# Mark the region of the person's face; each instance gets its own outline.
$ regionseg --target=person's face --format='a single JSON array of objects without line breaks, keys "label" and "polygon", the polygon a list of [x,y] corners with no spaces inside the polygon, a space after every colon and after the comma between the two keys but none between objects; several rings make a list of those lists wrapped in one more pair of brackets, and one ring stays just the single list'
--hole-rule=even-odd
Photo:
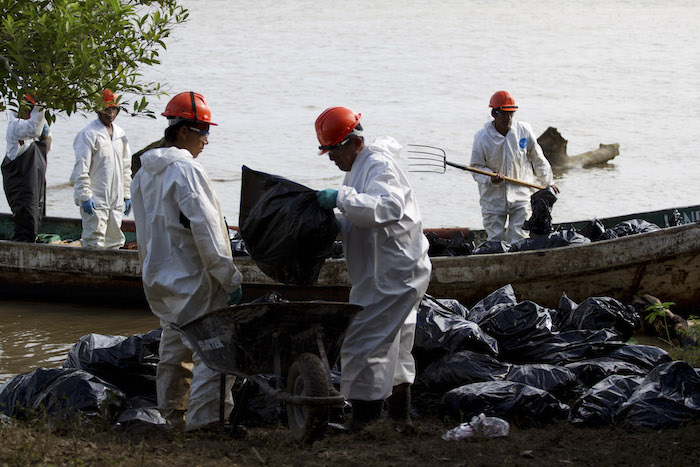
[{"label": "person's face", "polygon": [[202,123],[192,123],[190,124],[186,124],[181,128],[182,140],[182,149],[187,149],[193,156],[195,158],[203,151],[204,147],[208,143],[209,125]]},{"label": "person's face", "polygon": [[119,107],[106,107],[106,108],[98,112],[98,118],[106,127],[110,127],[115,120],[119,112]]},{"label": "person's face", "polygon": [[342,142],[337,144],[334,148],[329,150],[328,153],[329,159],[335,163],[340,170],[346,172],[350,171],[357,155],[359,146],[357,138],[352,137]]},{"label": "person's face", "polygon": [[494,124],[498,132],[505,136],[505,135],[512,126],[512,120],[515,112],[513,111],[496,110],[494,113]]}]

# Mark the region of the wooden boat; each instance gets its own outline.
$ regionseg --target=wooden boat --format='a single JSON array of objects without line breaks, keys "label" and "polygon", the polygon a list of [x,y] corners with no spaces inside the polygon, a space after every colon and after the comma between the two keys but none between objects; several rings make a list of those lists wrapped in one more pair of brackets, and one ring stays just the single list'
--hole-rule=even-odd
[{"label": "wooden boat", "polygon": [[[436,297],[455,298],[468,307],[503,285],[512,284],[520,300],[531,300],[543,306],[555,307],[563,292],[576,302],[591,296],[612,296],[624,302],[630,301],[635,293],[649,293],[663,300],[676,302],[681,309],[696,310],[700,301],[700,223],[700,205],[677,209],[688,224],[652,232],[576,246],[514,253],[431,258],[433,270],[428,293]],[[144,302],[137,250],[92,250],[60,245],[18,243],[0,240],[0,293],[14,295],[75,301],[86,299],[107,300],[111,303]],[[236,257],[235,262],[244,277],[244,300],[250,300],[273,290],[289,300],[347,300],[350,284],[344,259],[326,260],[314,287],[299,287],[280,284],[269,278],[248,257]],[[56,233],[65,239],[79,237],[80,220],[47,217],[42,224],[42,232]],[[673,209],[601,219],[606,227],[611,227],[624,220],[638,217],[664,227],[672,217]],[[0,237],[9,238],[12,228],[10,215],[0,213]],[[125,221],[123,228],[128,241],[135,241],[134,222]],[[479,237],[483,232],[471,232],[467,229],[434,229],[444,237],[458,230]],[[585,222],[565,224],[581,228]]]}]

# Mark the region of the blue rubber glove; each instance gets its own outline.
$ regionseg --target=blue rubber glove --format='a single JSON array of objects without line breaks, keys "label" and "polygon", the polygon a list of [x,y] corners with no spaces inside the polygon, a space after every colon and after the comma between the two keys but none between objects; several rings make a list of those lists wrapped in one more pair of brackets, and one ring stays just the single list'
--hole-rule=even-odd
[{"label": "blue rubber glove", "polygon": [[124,214],[125,215],[127,215],[128,216],[132,208],[132,204],[131,199],[126,199],[125,197],[124,202],[125,207]]},{"label": "blue rubber glove", "polygon": [[242,297],[242,287],[238,286],[240,287],[233,292],[229,294],[229,298],[227,302],[229,306],[237,305],[240,301]]},{"label": "blue rubber glove", "polygon": [[326,189],[317,192],[316,194],[319,205],[324,209],[332,209],[336,207],[337,203],[338,190],[330,189]]},{"label": "blue rubber glove", "polygon": [[84,201],[81,205],[81,206],[85,213],[91,216],[94,216],[95,204],[92,198],[88,199],[90,200]]}]

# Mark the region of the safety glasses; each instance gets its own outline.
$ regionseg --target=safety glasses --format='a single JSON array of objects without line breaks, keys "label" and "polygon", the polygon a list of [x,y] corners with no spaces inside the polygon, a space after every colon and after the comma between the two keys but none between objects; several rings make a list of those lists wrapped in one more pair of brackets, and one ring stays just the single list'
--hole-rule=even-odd
[{"label": "safety glasses", "polygon": [[348,138],[334,145],[326,146],[319,146],[319,150],[333,151],[341,147],[346,145],[351,139],[352,138]]},{"label": "safety glasses", "polygon": [[209,131],[193,127],[188,127],[190,130],[198,134],[199,136],[204,137],[208,137],[209,135]]}]

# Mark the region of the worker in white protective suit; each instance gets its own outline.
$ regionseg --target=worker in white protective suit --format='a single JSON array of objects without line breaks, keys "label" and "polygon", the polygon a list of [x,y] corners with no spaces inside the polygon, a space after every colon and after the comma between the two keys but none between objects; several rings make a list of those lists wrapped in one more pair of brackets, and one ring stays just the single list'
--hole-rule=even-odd
[{"label": "worker in white protective suit", "polygon": [[[162,114],[168,118],[169,125],[165,132],[165,147],[149,150],[141,156],[141,168],[134,177],[132,191],[139,254],[142,264],[142,276],[145,294],[152,311],[160,319],[163,330],[160,345],[160,357],[156,378],[158,406],[164,417],[177,427],[185,423],[185,430],[204,429],[215,425],[219,417],[219,374],[206,366],[183,335],[169,325],[182,325],[240,300],[242,277],[234,264],[228,233],[220,205],[209,178],[203,167],[195,160],[208,142],[211,113],[203,95],[186,91],[173,97]],[[229,376],[226,380],[225,416],[229,416],[233,405],[231,394],[234,379]]]},{"label": "worker in white protective suit", "polygon": [[19,100],[18,111],[11,114],[6,133],[6,151],[2,166],[3,187],[12,213],[13,229],[12,241],[35,242],[42,217],[45,213],[46,182],[45,177],[47,163],[46,158],[51,146],[51,133],[45,118],[45,111],[36,101],[34,95],[27,93]]},{"label": "worker in white protective suit", "polygon": [[[470,166],[497,174],[493,176],[472,173],[479,185],[480,199],[484,227],[489,241],[506,241],[512,244],[528,237],[522,227],[531,214],[530,196],[535,192],[533,188],[505,181],[504,176],[535,184],[535,177],[542,186],[552,186],[555,192],[559,194],[559,190],[553,183],[553,175],[551,167],[536,139],[531,126],[525,122],[516,121],[512,118],[517,109],[513,97],[506,91],[497,91],[490,99],[491,112],[493,119],[486,123],[482,129],[477,132],[474,138]],[[506,233],[506,221],[508,221],[508,228]]]},{"label": "worker in white protective suit", "polygon": [[431,270],[428,254],[428,242],[423,233],[421,215],[414,192],[395,159],[401,146],[391,137],[378,138],[370,146],[365,146],[359,115],[344,107],[332,107],[323,112],[315,123],[321,154],[328,153],[329,157],[346,175],[340,188],[318,191],[319,205],[327,209],[338,208],[342,214],[341,227],[344,253],[352,285],[349,302],[363,306],[348,327],[341,350],[341,393],[352,402],[352,417],[342,428],[349,431],[357,431],[380,417],[383,401],[387,399],[389,417],[402,427],[410,427],[410,386],[415,378],[415,363],[411,353],[414,339],[417,308],[428,286]]},{"label": "worker in white protective suit", "polygon": [[102,92],[103,109],[97,112],[98,118],[90,123],[76,135],[73,145],[76,161],[70,180],[74,187],[74,202],[79,206],[82,220],[82,246],[89,248],[109,249],[122,247],[126,241],[121,229],[122,217],[129,214],[131,207],[130,191],[131,177],[131,153],[126,135],[122,128],[114,123],[119,111],[118,99],[108,88]]}]

